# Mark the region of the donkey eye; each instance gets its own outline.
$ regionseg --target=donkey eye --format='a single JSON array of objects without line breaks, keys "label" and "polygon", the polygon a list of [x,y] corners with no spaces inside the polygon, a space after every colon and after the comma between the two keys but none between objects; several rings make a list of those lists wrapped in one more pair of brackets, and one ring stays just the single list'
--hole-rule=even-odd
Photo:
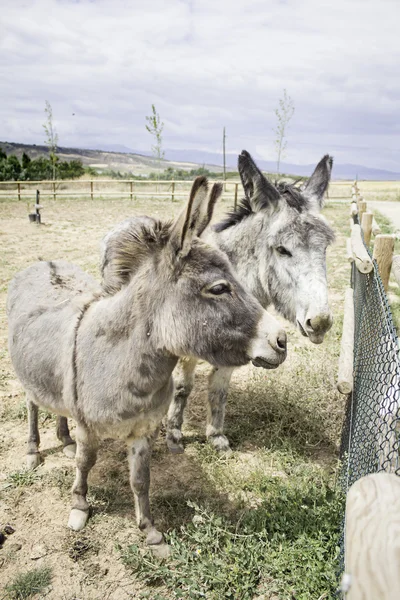
[{"label": "donkey eye", "polygon": [[229,284],[227,283],[219,283],[215,285],[214,285],[207,290],[209,294],[216,295],[220,295],[231,292],[231,288]]},{"label": "donkey eye", "polygon": [[279,254],[283,256],[287,256],[290,257],[292,256],[291,252],[284,247],[282,246],[278,246],[276,249]]}]

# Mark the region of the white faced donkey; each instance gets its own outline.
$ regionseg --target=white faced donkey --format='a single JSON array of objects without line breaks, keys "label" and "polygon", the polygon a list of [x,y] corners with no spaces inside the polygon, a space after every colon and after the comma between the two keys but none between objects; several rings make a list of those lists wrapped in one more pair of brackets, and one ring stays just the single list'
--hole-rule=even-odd
[{"label": "white faced donkey", "polygon": [[[194,182],[187,207],[173,225],[145,219],[136,229],[122,231],[108,267],[120,291],[108,296],[96,281],[76,266],[62,261],[39,262],[17,274],[10,285],[7,306],[9,322],[9,347],[13,366],[26,391],[29,423],[28,464],[32,468],[40,464],[38,421],[38,405],[59,414],[66,428],[66,417],[73,417],[77,424],[76,477],[73,487],[69,526],[76,531],[82,529],[88,520],[89,508],[86,498],[88,473],[96,461],[98,441],[103,437],[123,439],[127,442],[131,485],[134,494],[138,525],[147,535],[147,543],[154,545],[162,544],[162,535],[154,528],[149,506],[150,454],[151,446],[175,392],[172,376],[178,357],[187,356],[205,359],[215,367],[233,368],[252,360],[275,368],[286,358],[286,336],[281,327],[239,283],[223,253],[198,238],[212,217],[214,204],[221,193],[221,187],[215,184],[208,198],[207,179],[199,177]],[[69,432],[59,428],[59,434],[74,453]]]},{"label": "white faced donkey", "polygon": [[[308,337],[312,343],[320,344],[333,322],[328,302],[326,271],[326,248],[335,238],[332,230],[320,213],[325,193],[330,181],[332,158],[327,155],[322,158],[308,182],[302,189],[282,183],[275,186],[259,170],[249,153],[243,151],[239,157],[238,166],[245,193],[245,197],[236,209],[223,221],[205,231],[202,238],[210,242],[227,255],[242,284],[255,296],[265,309],[272,303],[279,313],[298,327],[302,334]],[[209,379],[207,437],[218,450],[227,450],[230,444],[223,432],[226,398],[233,367],[213,367]],[[180,361],[174,373],[176,392],[168,413],[167,440],[170,451],[183,452],[181,425],[183,421],[183,412],[193,386],[196,358],[190,357]],[[113,249],[122,230],[137,227],[137,219],[128,219],[122,223],[105,238],[105,247],[102,266],[103,281],[106,289],[115,290],[115,286],[108,268],[108,261],[112,261]]]}]

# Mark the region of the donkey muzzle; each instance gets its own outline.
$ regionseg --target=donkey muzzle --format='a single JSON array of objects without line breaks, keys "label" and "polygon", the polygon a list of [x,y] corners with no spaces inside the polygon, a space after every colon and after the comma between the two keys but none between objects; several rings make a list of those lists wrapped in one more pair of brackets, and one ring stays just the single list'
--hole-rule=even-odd
[{"label": "donkey muzzle", "polygon": [[287,338],[286,333],[276,319],[265,311],[258,325],[256,336],[251,342],[249,350],[249,358],[254,366],[269,369],[277,368],[285,359],[287,354]]},{"label": "donkey muzzle", "polygon": [[323,342],[325,334],[327,333],[332,326],[333,320],[331,313],[327,312],[314,316],[308,316],[305,321],[304,326],[299,322],[300,329],[304,335],[308,337],[312,343],[316,344],[320,344]]}]

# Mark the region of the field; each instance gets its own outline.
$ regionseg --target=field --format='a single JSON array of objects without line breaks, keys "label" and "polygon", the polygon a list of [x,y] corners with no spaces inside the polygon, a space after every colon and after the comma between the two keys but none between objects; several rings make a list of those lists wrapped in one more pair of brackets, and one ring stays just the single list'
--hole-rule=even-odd
[{"label": "field", "polygon": [[[348,206],[329,204],[324,212],[338,236],[328,253],[328,275],[331,305],[336,320],[323,345],[314,347],[288,325],[289,349],[288,360],[275,373],[247,367],[235,371],[227,408],[226,431],[232,443],[233,453],[219,457],[205,443],[204,429],[207,364],[201,365],[183,426],[187,441],[185,455],[173,456],[167,453],[163,433],[153,453],[151,500],[156,523],[166,534],[174,552],[167,563],[158,563],[146,550],[137,529],[123,443],[105,440],[89,479],[89,496],[93,511],[87,529],[75,534],[66,528],[74,466],[62,453],[55,435],[55,417],[44,412],[40,413],[41,447],[46,462],[33,473],[25,471],[26,417],[23,392],[12,371],[6,348],[7,330],[5,302],[9,279],[19,270],[38,259],[68,259],[98,277],[98,242],[110,226],[128,216],[145,213],[169,219],[179,212],[182,202],[140,198],[136,201],[122,200],[46,200],[42,227],[28,223],[26,202],[8,201],[0,202],[1,226],[0,286],[1,322],[0,420],[2,432],[0,443],[0,530],[8,522],[16,531],[8,535],[0,552],[0,598],[47,598],[51,600],[79,600],[145,598],[153,600],[205,598],[210,599],[305,600],[335,598],[338,534],[342,513],[342,500],[334,485],[344,401],[335,388],[342,321],[343,291],[349,280],[349,267],[345,260],[345,238],[348,234]],[[219,207],[220,214],[231,206],[226,200]]]}]

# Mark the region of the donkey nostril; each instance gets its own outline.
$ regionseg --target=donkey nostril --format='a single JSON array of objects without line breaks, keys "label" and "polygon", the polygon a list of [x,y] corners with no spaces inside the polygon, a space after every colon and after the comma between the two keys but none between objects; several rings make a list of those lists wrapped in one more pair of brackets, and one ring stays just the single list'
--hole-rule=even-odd
[{"label": "donkey nostril", "polygon": [[277,343],[277,348],[282,352],[286,351],[287,345],[287,337],[285,332],[282,332],[278,335],[276,345]]},{"label": "donkey nostril", "polygon": [[308,329],[313,330],[313,326],[312,325],[311,320],[310,318],[306,320],[305,324]]}]

